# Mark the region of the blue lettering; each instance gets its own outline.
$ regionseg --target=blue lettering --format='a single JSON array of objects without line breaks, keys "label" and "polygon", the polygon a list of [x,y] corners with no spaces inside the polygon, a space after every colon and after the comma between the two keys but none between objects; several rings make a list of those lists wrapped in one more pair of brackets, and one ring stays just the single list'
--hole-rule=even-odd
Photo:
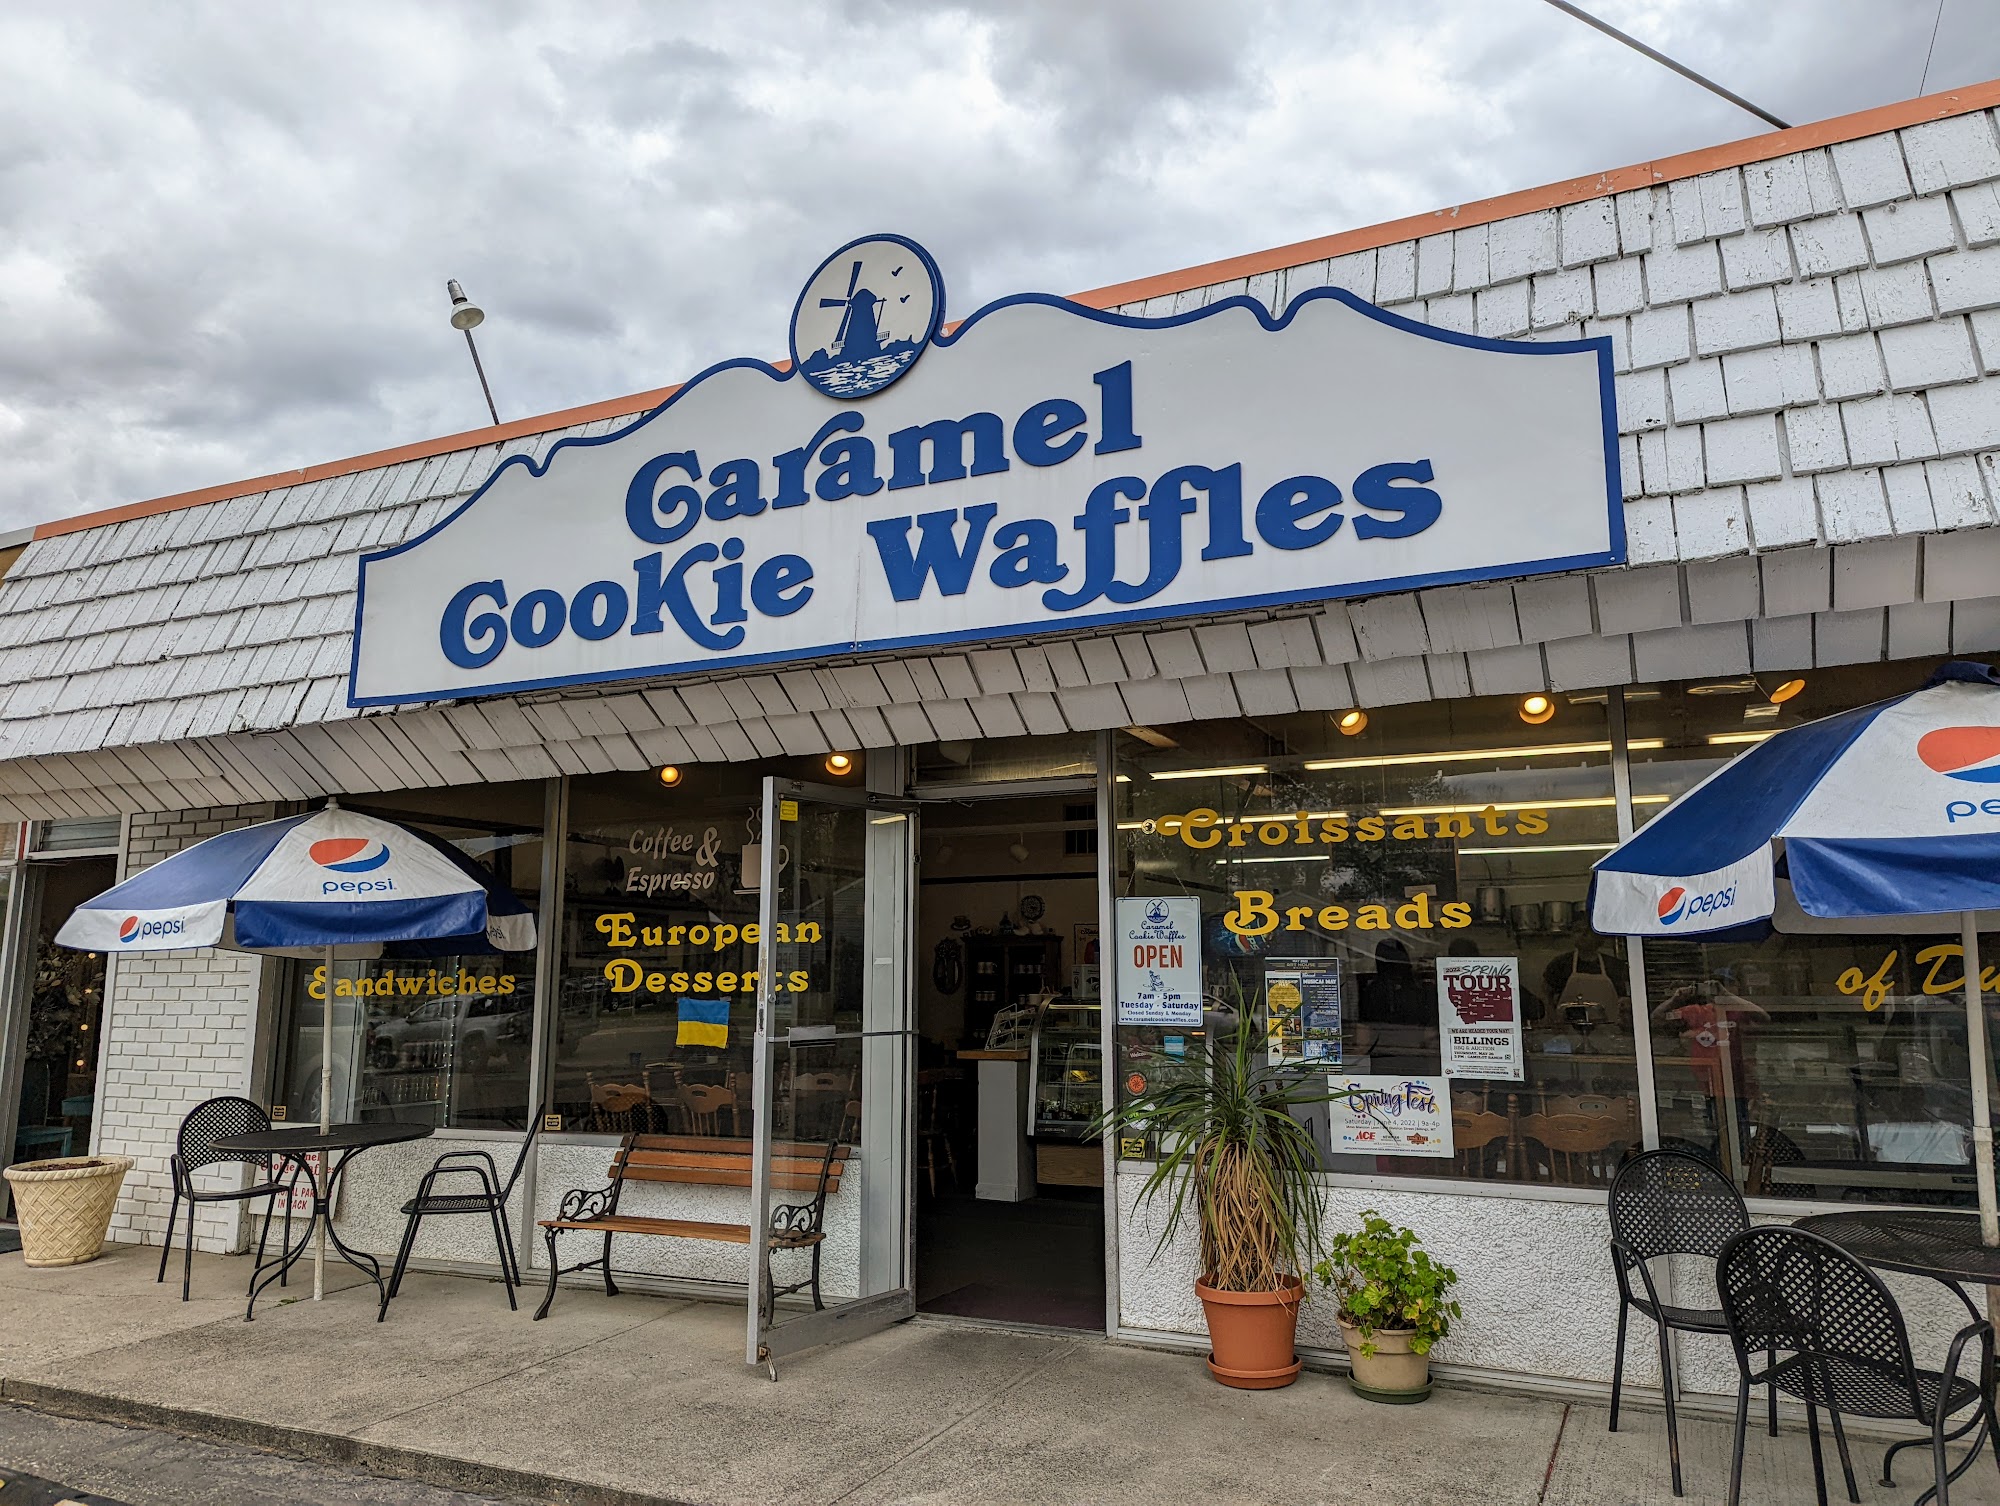
[{"label": "blue lettering", "polygon": [[[1200,556],[1205,561],[1246,556],[1254,551],[1244,534],[1242,499],[1242,468],[1239,462],[1226,467],[1207,472],[1207,479],[1194,481],[1207,492],[1208,541]],[[1201,468],[1185,468],[1194,472]]]},{"label": "blue lettering", "polygon": [[1092,452],[1101,455],[1140,448],[1142,441],[1133,429],[1132,363],[1128,361],[1094,374],[1092,380],[1100,390],[1100,437]]},{"label": "blue lettering", "polygon": [[[1339,489],[1324,477],[1301,475],[1284,479],[1266,490],[1256,506],[1256,526],[1261,537],[1275,548],[1290,550],[1309,549],[1332,537],[1342,525],[1342,515],[1332,511],[1343,501]],[[1305,520],[1322,513],[1327,515],[1308,525]],[[1361,532],[1359,519],[1355,532]]]},{"label": "blue lettering", "polygon": [[660,598],[677,625],[690,640],[699,646],[714,650],[733,649],[743,641],[745,629],[739,625],[730,627],[726,632],[713,632],[699,617],[684,584],[685,576],[694,566],[714,561],[720,557],[721,552],[714,543],[701,543],[683,554],[666,573],[660,584]]},{"label": "blue lettering", "polygon": [[815,484],[816,494],[824,501],[839,501],[851,496],[869,496],[881,490],[883,483],[876,471],[876,453],[872,442],[864,436],[832,440],[821,452],[819,457],[826,467]]},{"label": "blue lettering", "polygon": [[1149,569],[1146,579],[1135,586],[1114,580],[1105,587],[1105,595],[1116,604],[1132,604],[1148,599],[1174,580],[1182,564],[1181,519],[1195,510],[1195,501],[1184,493],[1188,483],[1207,488],[1216,474],[1203,466],[1183,466],[1168,471],[1152,487],[1146,499],[1137,510],[1138,517],[1147,527]]},{"label": "blue lettering", "polygon": [[588,641],[601,641],[614,635],[624,626],[629,606],[628,592],[616,582],[602,580],[588,584],[577,592],[569,607],[569,625],[577,636]]},{"label": "blue lettering", "polygon": [[703,503],[699,494],[691,485],[678,484],[656,498],[655,489],[665,472],[680,469],[697,481],[703,476],[695,451],[665,453],[645,462],[634,475],[627,489],[625,509],[628,528],[643,541],[660,545],[671,544],[687,534],[701,517]]},{"label": "blue lettering", "polygon": [[[926,484],[964,479],[968,475],[965,462],[965,446],[969,437],[973,448],[972,476],[1001,473],[1011,469],[1004,449],[1004,426],[997,413],[976,412],[959,421],[941,420],[896,431],[887,439],[894,462],[889,489],[900,489]],[[923,467],[923,447],[930,444],[932,464],[927,474]]]},{"label": "blue lettering", "polygon": [[748,616],[743,604],[743,567],[739,562],[744,552],[744,542],[739,538],[730,538],[721,545],[721,557],[730,563],[712,573],[717,590],[717,609],[709,619],[715,625],[747,622]]},{"label": "blue lettering", "polygon": [[529,592],[516,603],[510,619],[513,638],[524,647],[533,649],[545,646],[561,634],[567,617],[566,603],[558,592],[545,588]]},{"label": "blue lettering", "polygon": [[[474,581],[456,593],[446,607],[441,623],[440,638],[442,651],[451,663],[463,669],[479,669],[492,662],[506,647],[508,636],[505,620],[498,611],[486,611],[467,621],[467,615],[474,603],[484,597],[503,609],[509,601],[502,580]],[[482,645],[474,642],[481,637],[488,640]]]},{"label": "blue lettering", "polygon": [[1353,483],[1353,499],[1360,505],[1377,511],[1397,514],[1394,521],[1368,516],[1355,516],[1353,532],[1358,539],[1410,537],[1425,530],[1438,519],[1443,505],[1438,493],[1425,487],[1394,486],[1397,481],[1431,482],[1434,478],[1431,460],[1425,459],[1413,462],[1380,464],[1363,472]]},{"label": "blue lettering", "polygon": [[987,530],[998,510],[997,504],[985,503],[964,509],[967,531],[964,546],[958,545],[955,526],[960,514],[954,510],[925,513],[914,518],[921,537],[913,554],[907,539],[912,519],[903,517],[868,522],[866,531],[874,538],[885,576],[895,601],[913,601],[922,595],[927,579],[935,577],[941,596],[963,595],[967,589]]},{"label": "blue lettering", "polygon": [[1088,436],[1075,431],[1087,421],[1087,414],[1081,405],[1071,400],[1058,397],[1033,404],[1021,414],[1013,429],[1013,449],[1026,464],[1039,467],[1056,465],[1074,457]]},{"label": "blue lettering", "polygon": [[1012,588],[1034,583],[1052,584],[1067,577],[1068,567],[1060,562],[1059,538],[1053,523],[1043,519],[1030,519],[1009,523],[996,530],[993,540],[1000,553],[989,570],[989,577],[997,587]]},{"label": "blue lettering", "polygon": [[851,410],[845,410],[826,420],[807,444],[774,457],[774,463],[779,475],[779,487],[771,503],[773,510],[805,505],[810,499],[805,483],[805,473],[810,459],[828,437],[835,433],[859,430],[865,422],[861,413]]},{"label": "blue lettering", "polygon": [[714,469],[709,478],[715,486],[706,503],[706,516],[719,521],[744,516],[753,516],[764,512],[766,502],[760,493],[761,473],[757,462],[747,459],[729,460]]},{"label": "blue lettering", "polygon": [[1052,590],[1043,593],[1042,604],[1052,611],[1068,611],[1088,604],[1104,595],[1116,577],[1116,529],[1130,519],[1129,510],[1119,505],[1119,499],[1141,500],[1147,496],[1146,484],[1138,477],[1122,476],[1101,482],[1088,493],[1083,512],[1074,519],[1073,527],[1085,534],[1085,577],[1081,586],[1071,593]]},{"label": "blue lettering", "polygon": [[797,555],[783,554],[772,557],[759,566],[752,579],[750,590],[752,603],[761,614],[775,618],[789,615],[807,604],[814,593],[809,583],[813,577],[813,569],[809,562]]}]

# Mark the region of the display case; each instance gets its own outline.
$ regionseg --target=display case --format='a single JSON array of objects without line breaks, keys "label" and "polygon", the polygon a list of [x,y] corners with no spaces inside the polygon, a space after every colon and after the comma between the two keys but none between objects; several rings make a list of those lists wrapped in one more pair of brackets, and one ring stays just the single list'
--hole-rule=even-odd
[{"label": "display case", "polygon": [[1032,1112],[1029,1134],[1037,1139],[1082,1142],[1103,1104],[1101,1005],[1057,998],[1041,1008],[1031,1044],[1029,1089]]}]

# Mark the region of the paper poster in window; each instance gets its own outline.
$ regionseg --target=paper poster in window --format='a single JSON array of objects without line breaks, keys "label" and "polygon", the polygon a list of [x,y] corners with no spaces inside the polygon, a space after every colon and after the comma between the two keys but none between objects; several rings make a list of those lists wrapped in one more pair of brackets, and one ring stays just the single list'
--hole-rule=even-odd
[{"label": "paper poster in window", "polygon": [[1335,1153],[1449,1158],[1455,1153],[1447,1083],[1441,1078],[1392,1075],[1350,1075],[1337,1072],[1329,1075],[1329,1084],[1336,1092],[1351,1091],[1355,1096],[1333,1100],[1329,1105],[1332,1149]]},{"label": "paper poster in window", "polygon": [[1202,972],[1199,934],[1200,900],[1189,897],[1120,897],[1116,902],[1117,937],[1120,948],[1117,971],[1117,1021],[1124,1025],[1200,1025],[1202,1021]]},{"label": "paper poster in window", "polygon": [[1268,1058],[1274,1066],[1308,1062],[1336,1065],[1340,1063],[1342,1010],[1340,961],[1336,958],[1267,959],[1264,971]]},{"label": "paper poster in window", "polygon": [[1441,1056],[1446,1077],[1522,1081],[1524,1074],[1521,997],[1518,958],[1440,957],[1437,963]]}]

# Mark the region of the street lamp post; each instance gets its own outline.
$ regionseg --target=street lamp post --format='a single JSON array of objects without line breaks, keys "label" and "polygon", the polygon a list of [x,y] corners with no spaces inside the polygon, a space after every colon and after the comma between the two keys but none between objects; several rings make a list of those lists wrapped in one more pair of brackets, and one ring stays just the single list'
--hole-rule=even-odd
[{"label": "street lamp post", "polygon": [[463,332],[490,416],[495,427],[500,423],[472,332],[484,319],[484,310],[469,300],[456,278],[447,281],[447,289],[451,304],[450,322],[453,328]]}]

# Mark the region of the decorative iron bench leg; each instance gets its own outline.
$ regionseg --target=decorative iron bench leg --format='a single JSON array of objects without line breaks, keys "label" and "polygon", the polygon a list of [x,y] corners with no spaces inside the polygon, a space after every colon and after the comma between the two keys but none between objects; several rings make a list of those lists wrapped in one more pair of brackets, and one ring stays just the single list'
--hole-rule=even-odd
[{"label": "decorative iron bench leg", "polygon": [[549,1270],[548,1286],[546,1294],[540,1306],[534,1315],[534,1320],[539,1321],[546,1317],[555,1297],[560,1269],[557,1262],[556,1239],[557,1229],[545,1230]]},{"label": "decorative iron bench leg", "polygon": [[602,1259],[602,1272],[607,1295],[616,1296],[620,1293],[613,1279],[611,1257],[612,1233],[607,1231],[604,1240],[604,1249]]}]

